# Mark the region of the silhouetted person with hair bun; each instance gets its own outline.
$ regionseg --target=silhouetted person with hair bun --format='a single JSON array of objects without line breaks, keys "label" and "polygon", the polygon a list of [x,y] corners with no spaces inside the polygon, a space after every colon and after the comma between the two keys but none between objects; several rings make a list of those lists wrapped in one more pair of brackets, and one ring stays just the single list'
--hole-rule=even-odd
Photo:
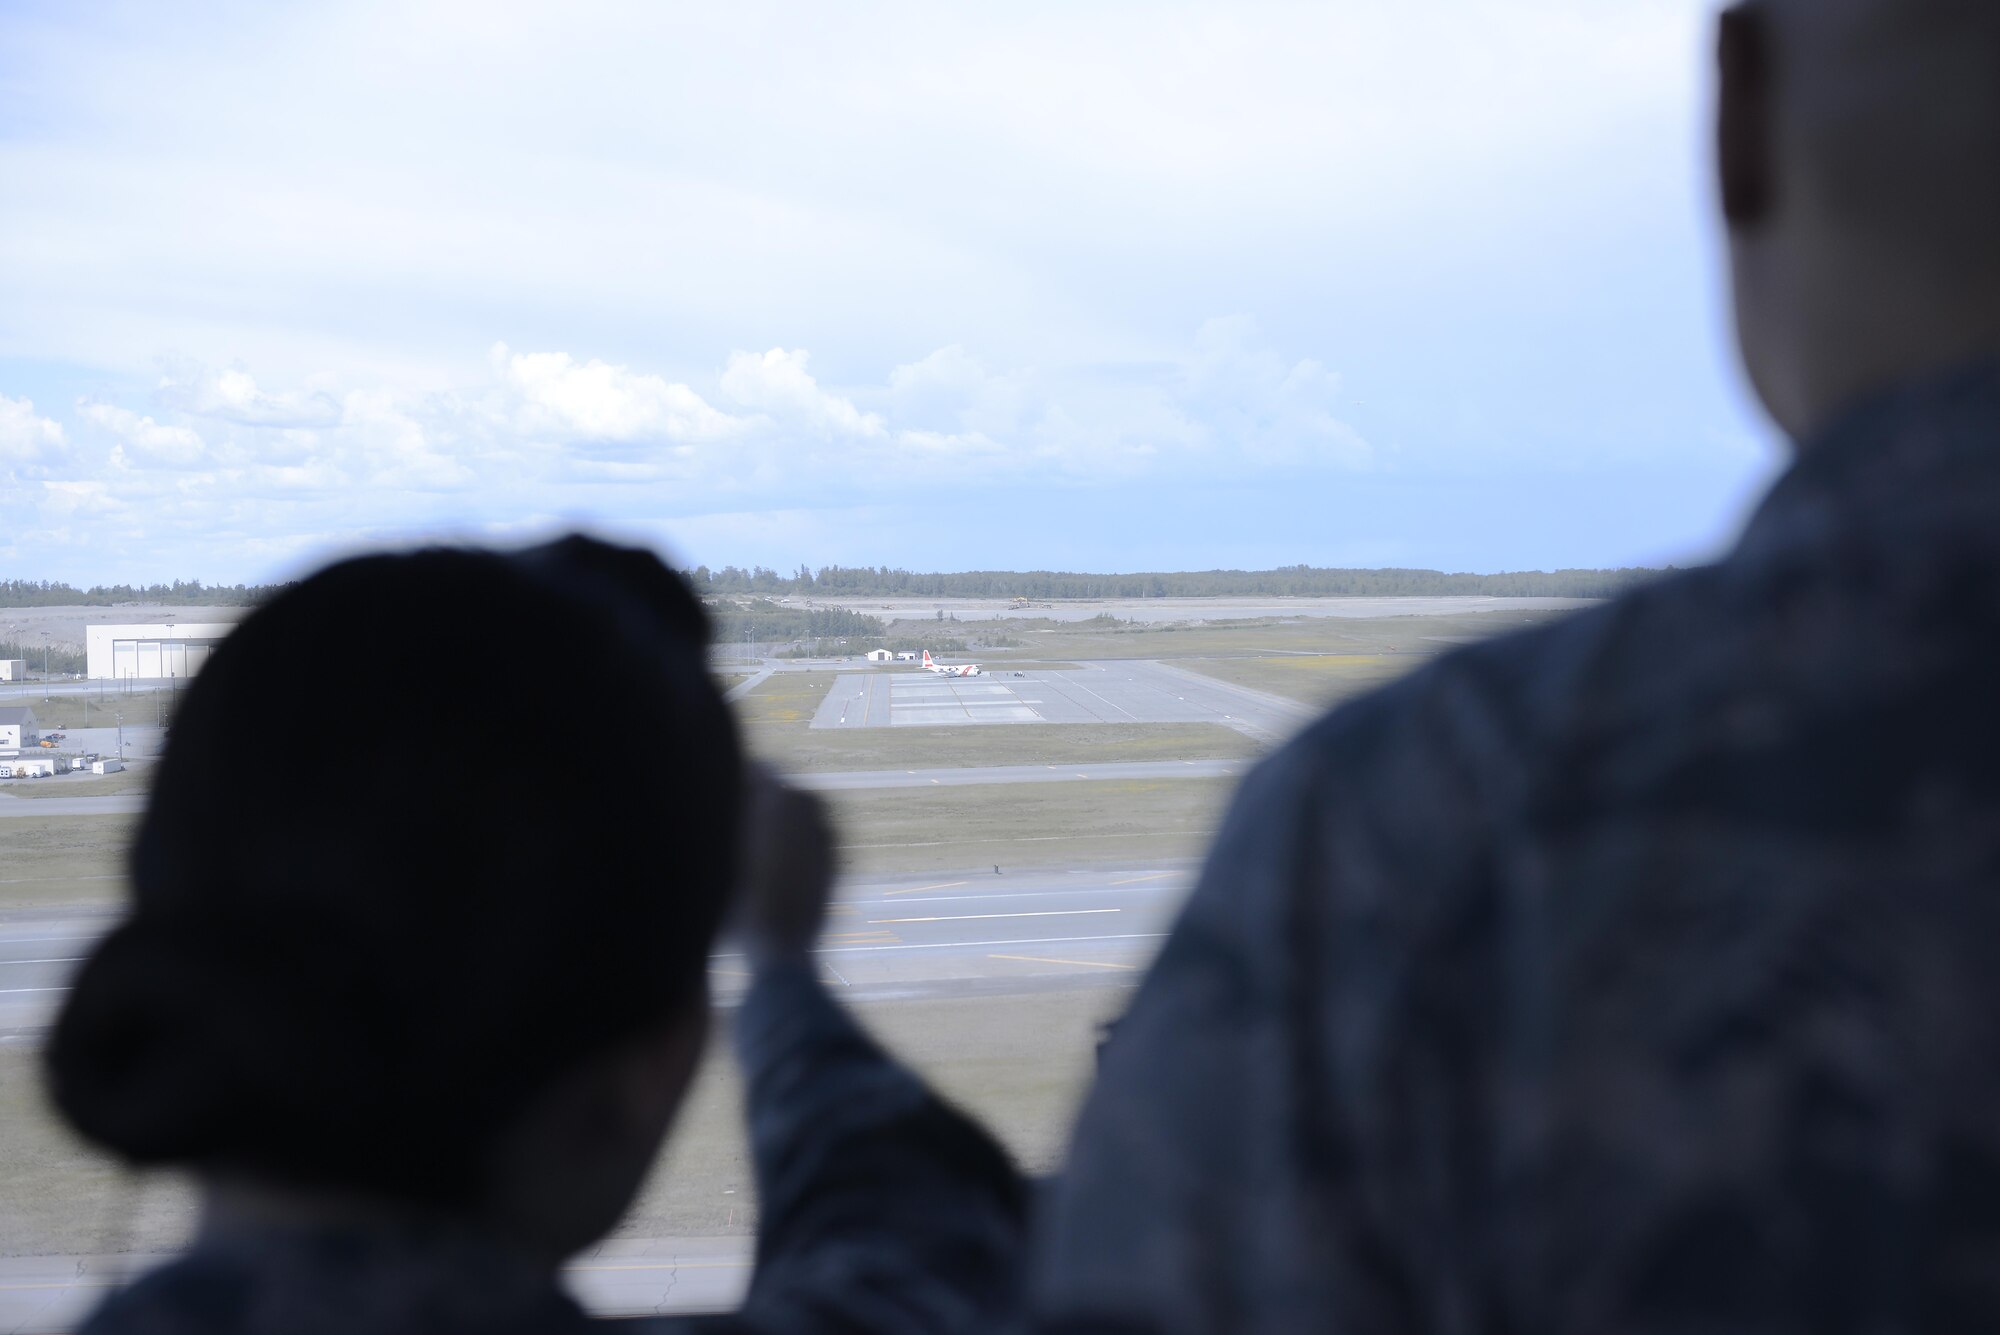
[{"label": "silhouetted person with hair bun", "polygon": [[[559,1264],[611,1230],[642,1182],[692,1079],[710,1020],[707,959],[731,902],[756,979],[735,1018],[760,1194],[758,1264],[741,1313],[702,1319],[702,1329],[938,1331],[972,1327],[1000,1304],[1013,1280],[1022,1224],[1019,1177],[993,1141],[883,1054],[825,994],[810,958],[832,877],[831,835],[818,803],[745,766],[733,722],[706,667],[707,618],[687,585],[648,553],[575,538],[517,553],[440,549],[347,560],[285,591],[234,630],[187,692],[131,854],[132,911],[81,970],[46,1054],[56,1104],[82,1134],[132,1163],[191,1169],[204,1188],[203,1226],[188,1253],[111,1296],[85,1328],[94,1335],[567,1331],[591,1324],[557,1284]],[[538,742],[530,688],[475,658],[498,626],[526,627],[563,650],[563,689],[615,705],[629,763],[610,781],[566,781],[523,771]],[[380,657],[367,678],[349,675],[355,644]],[[282,726],[293,743],[274,755],[264,741]]]}]

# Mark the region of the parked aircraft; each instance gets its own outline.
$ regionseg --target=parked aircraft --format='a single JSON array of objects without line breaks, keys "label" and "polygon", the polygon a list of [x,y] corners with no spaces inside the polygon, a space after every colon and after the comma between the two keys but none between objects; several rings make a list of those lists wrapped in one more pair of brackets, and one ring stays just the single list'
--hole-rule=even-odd
[{"label": "parked aircraft", "polygon": [[978,664],[948,665],[937,663],[929,651],[925,650],[922,657],[922,666],[925,671],[939,675],[959,677],[975,677],[981,675],[981,668]]}]

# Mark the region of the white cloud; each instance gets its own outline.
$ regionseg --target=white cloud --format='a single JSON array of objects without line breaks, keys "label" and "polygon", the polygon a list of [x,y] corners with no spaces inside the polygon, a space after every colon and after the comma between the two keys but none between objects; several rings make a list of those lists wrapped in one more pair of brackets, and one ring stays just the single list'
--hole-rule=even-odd
[{"label": "white cloud", "polygon": [[741,432],[743,423],[711,406],[687,385],[594,360],[580,364],[565,352],[513,354],[502,344],[493,348],[493,361],[501,366],[508,386],[518,397],[521,425],[531,431],[549,432],[563,438],[625,442],[646,441],[666,443],[719,440]]},{"label": "white cloud", "polygon": [[809,354],[804,350],[771,349],[763,354],[733,352],[719,384],[724,395],[738,404],[767,414],[786,427],[834,436],[877,438],[884,435],[884,423],[876,414],[861,412],[849,399],[823,391],[807,369]]},{"label": "white cloud", "polygon": [[[375,383],[263,390],[246,370],[218,374],[186,362],[172,383],[210,388],[154,415],[106,401],[78,401],[74,416],[89,450],[73,453],[68,482],[10,507],[19,528],[58,532],[82,516],[113,525],[133,543],[182,536],[274,551],[296,533],[363,533],[404,525],[488,529],[560,515],[585,522],[653,523],[756,508],[852,507],[939,491],[962,494],[992,485],[1091,485],[1139,480],[1240,481],[1247,477],[1318,476],[1370,466],[1376,455],[1337,415],[1340,381],[1313,361],[1279,355],[1242,319],[1205,326],[1174,359],[1119,368],[1042,365],[994,372],[964,347],[950,344],[867,383],[832,388],[818,382],[803,348],[718,357],[712,392],[724,409],[688,381],[560,351],[492,350],[486,379],[403,388]],[[23,440],[42,453],[66,443],[62,424],[35,416],[27,401],[0,398],[0,449],[22,458]],[[223,398],[240,408],[325,401],[324,426],[279,425],[297,414],[207,411]]]},{"label": "white cloud", "polygon": [[113,405],[101,403],[84,403],[79,406],[78,416],[117,438],[118,444],[114,448],[114,460],[121,465],[140,467],[190,468],[209,460],[208,445],[197,432],[188,427],[162,424],[153,419]]},{"label": "white cloud", "polygon": [[897,421],[909,430],[925,429],[985,437],[1010,435],[1018,429],[1031,387],[1028,374],[994,374],[958,344],[942,347],[916,362],[897,366],[889,377],[889,401]]},{"label": "white cloud", "polygon": [[[1,145],[0,389],[62,408],[63,439],[1,423],[0,475],[102,479],[143,550],[265,554],[375,532],[606,516],[633,520],[867,505],[875,493],[942,507],[989,488],[1263,485],[1278,504],[1315,478],[1336,484],[1399,468],[1482,478],[1726,455],[1733,479],[1760,466],[1735,443],[1752,437],[1712,332],[1721,326],[1704,241],[1702,73],[1712,0],[1441,0],[1421,5],[1145,0],[950,8],[898,0],[821,7],[659,6],[632,0],[383,0],[182,10],[79,1],[0,9],[12,117]],[[1527,481],[1483,507],[1496,550],[1510,550]],[[29,533],[40,490],[0,486],[0,530]],[[1104,525],[1101,548],[1117,557],[1158,527],[1151,511]],[[1660,521],[1705,531],[1734,500],[1734,483]],[[68,407],[79,393],[129,414],[114,430]],[[1231,310],[1256,311],[1267,335],[1238,322],[1203,323]]]},{"label": "white cloud", "polygon": [[1238,316],[1210,321],[1200,331],[1193,356],[1186,363],[1185,411],[1201,422],[1212,442],[1239,451],[1245,458],[1267,465],[1320,463],[1346,467],[1365,467],[1376,460],[1375,449],[1335,413],[1342,391],[1342,379],[1312,359],[1287,360],[1262,341],[1249,317]]},{"label": "white cloud", "polygon": [[253,426],[322,427],[340,422],[341,405],[327,392],[302,392],[274,395],[263,392],[247,372],[239,368],[217,370],[183,362],[163,377],[154,396],[163,405],[191,414]]},{"label": "white cloud", "polygon": [[0,393],[0,467],[11,469],[34,468],[54,462],[65,454],[66,439],[60,423],[36,415],[32,401],[25,398],[15,399]]},{"label": "white cloud", "polygon": [[43,485],[45,499],[44,510],[47,517],[59,521],[108,515],[124,508],[123,503],[112,495],[108,484],[103,480],[47,481]]},{"label": "white cloud", "polygon": [[[455,450],[441,443],[434,432],[391,392],[376,390],[351,391],[342,402],[342,429],[335,433],[320,433],[292,442],[299,447],[302,461],[334,454],[342,458],[343,480],[367,487],[422,492],[466,491],[480,483],[477,448]],[[448,421],[441,426],[444,435],[455,435]]]}]

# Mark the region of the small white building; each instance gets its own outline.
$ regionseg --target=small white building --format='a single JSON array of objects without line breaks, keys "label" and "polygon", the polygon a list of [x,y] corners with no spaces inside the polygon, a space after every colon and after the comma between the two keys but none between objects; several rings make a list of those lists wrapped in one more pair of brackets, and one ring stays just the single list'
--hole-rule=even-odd
[{"label": "small white building", "polygon": [[21,681],[26,679],[27,673],[27,661],[22,659],[0,659],[0,681]]},{"label": "small white building", "polygon": [[892,661],[894,656],[891,651],[884,649],[877,649],[866,654],[867,661],[878,663],[884,663]]},{"label": "small white building", "polygon": [[[146,624],[86,625],[87,676],[93,680],[187,678],[197,673],[211,652],[234,627],[234,623],[156,623]],[[350,637],[342,630],[327,628],[326,653],[346,652]]]},{"label": "small white building", "polygon": [[896,661],[903,662],[915,662],[918,658],[917,652],[903,651],[899,651],[894,656]]},{"label": "small white building", "polygon": [[0,707],[0,755],[18,755],[25,749],[35,747],[39,741],[39,734],[35,718],[31,709],[24,707]]}]

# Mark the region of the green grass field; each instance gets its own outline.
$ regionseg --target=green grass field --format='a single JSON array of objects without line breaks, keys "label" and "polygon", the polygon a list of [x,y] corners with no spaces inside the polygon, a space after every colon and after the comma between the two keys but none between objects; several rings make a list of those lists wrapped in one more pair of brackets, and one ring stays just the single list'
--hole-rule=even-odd
[{"label": "green grass field", "polygon": [[123,895],[124,850],[139,817],[133,816],[11,816],[0,819],[0,909],[84,902],[111,902]]},{"label": "green grass field", "polygon": [[748,729],[760,726],[797,724],[803,729],[808,725],[836,678],[836,674],[829,672],[778,672],[761,683],[735,704],[739,719]]},{"label": "green grass field", "polygon": [[[1076,865],[1138,858],[1198,856],[1204,850],[1234,786],[1228,779],[1163,780],[919,788],[830,794],[846,866],[859,874],[943,871],[998,863],[1022,866]],[[123,894],[123,852],[138,816],[62,816],[0,818],[0,910],[30,906],[113,902]],[[1044,733],[1022,740],[1022,749],[987,754],[987,763],[1061,763],[1247,755],[1251,746],[1236,734],[1220,727],[1117,725],[1071,727],[920,730],[929,733]],[[912,767],[975,762],[950,749],[963,743],[957,736],[937,739],[932,750],[904,750],[891,757],[853,752],[821,753],[819,768]],[[891,742],[904,734],[879,729]]]},{"label": "green grass field", "polygon": [[175,705],[186,692],[186,682],[174,688],[147,686],[128,690],[106,689],[100,694],[59,694],[45,700],[28,699],[22,702],[33,710],[39,730],[44,733],[85,728],[111,728],[121,714],[125,725],[132,726],[169,722]]},{"label": "green grass field", "polygon": [[837,823],[843,866],[857,874],[943,872],[988,865],[1055,866],[1197,856],[1204,852],[1234,789],[1233,780],[1173,779],[1165,780],[981,786],[842,792],[827,795]]},{"label": "green grass field", "polygon": [[747,744],[756,755],[790,771],[803,772],[939,768],[1034,764],[1077,764],[1160,760],[1240,758],[1258,753],[1253,741],[1219,724],[1114,724],[971,726],[914,728],[814,729],[795,723],[746,727]]},{"label": "green grass field", "polygon": [[152,764],[146,763],[113,774],[101,776],[80,773],[45,779],[0,781],[0,794],[27,799],[120,795],[145,792],[151,782]]},{"label": "green grass field", "polygon": [[38,1050],[22,1043],[0,1046],[0,1162],[6,1165],[7,1191],[0,1194],[0,1255],[83,1254],[172,1248],[187,1235],[192,1223],[192,1195],[180,1184],[137,1178],[76,1140],[56,1119],[41,1086]]},{"label": "green grass field", "polygon": [[[1096,1027],[1124,1007],[1130,994],[1123,988],[1013,996],[901,1001],[858,1008],[866,1023],[883,1041],[931,1079],[942,1092],[986,1121],[1027,1170],[1040,1173],[1056,1168],[1074,1111],[1093,1069]],[[73,1138],[54,1118],[40,1088],[37,1052],[24,1045],[0,1046],[0,1164],[6,1165],[7,1190],[0,1194],[0,1254],[88,1254],[172,1249],[186,1238],[194,1220],[194,1195],[183,1181],[166,1175],[135,1179]],[[747,1233],[754,1228],[754,1185],[741,1123],[740,1088],[724,1034],[718,1033],[661,1161],[617,1236],[654,1237]]]}]

